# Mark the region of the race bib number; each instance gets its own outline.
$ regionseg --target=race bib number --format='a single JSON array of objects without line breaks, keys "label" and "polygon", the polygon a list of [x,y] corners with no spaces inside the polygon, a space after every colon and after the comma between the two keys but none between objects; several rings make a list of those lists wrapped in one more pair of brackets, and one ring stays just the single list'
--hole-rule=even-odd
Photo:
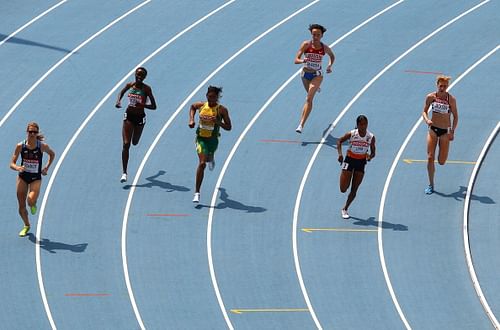
[{"label": "race bib number", "polygon": [[441,103],[435,102],[432,105],[432,111],[435,112],[445,114],[449,112],[449,106],[450,105]]},{"label": "race bib number", "polygon": [[305,67],[312,70],[320,70],[321,68],[321,62],[309,62],[309,61],[305,63]]},{"label": "race bib number", "polygon": [[143,98],[141,95],[133,94],[129,94],[128,96],[129,102],[129,106],[134,107],[135,107],[138,105],[142,105],[143,103]]},{"label": "race bib number", "polygon": [[39,169],[39,162],[36,160],[26,160],[26,158],[23,162],[23,165],[25,169],[24,172],[31,173],[38,173]]},{"label": "race bib number", "polygon": [[200,116],[199,131],[199,135],[202,137],[211,137],[215,126],[215,117],[209,116]]}]

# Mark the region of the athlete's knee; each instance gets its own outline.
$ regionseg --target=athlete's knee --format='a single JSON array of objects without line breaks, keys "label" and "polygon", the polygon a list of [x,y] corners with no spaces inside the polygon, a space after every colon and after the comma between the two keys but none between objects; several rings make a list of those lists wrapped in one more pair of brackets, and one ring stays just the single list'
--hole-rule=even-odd
[{"label": "athlete's knee", "polygon": [[427,157],[428,162],[434,162],[435,158],[435,157],[434,153],[429,153],[428,152]]},{"label": "athlete's knee", "polygon": [[341,193],[345,193],[348,189],[348,186],[342,186],[341,184],[340,189]]},{"label": "athlete's knee", "polygon": [[18,210],[19,214],[22,215],[28,212],[27,211],[26,205],[22,204],[23,205],[19,205]]},{"label": "athlete's knee", "polygon": [[198,167],[203,170],[206,168],[206,162],[207,161],[203,160],[201,162],[200,160]]},{"label": "athlete's knee", "polygon": [[136,146],[139,142],[139,139],[133,139],[132,141],[132,145]]},{"label": "athlete's knee", "polygon": [[123,151],[127,151],[129,150],[131,145],[129,141],[128,143],[123,143]]},{"label": "athlete's knee", "polygon": [[438,159],[438,164],[441,165],[445,165],[446,161],[446,159]]}]

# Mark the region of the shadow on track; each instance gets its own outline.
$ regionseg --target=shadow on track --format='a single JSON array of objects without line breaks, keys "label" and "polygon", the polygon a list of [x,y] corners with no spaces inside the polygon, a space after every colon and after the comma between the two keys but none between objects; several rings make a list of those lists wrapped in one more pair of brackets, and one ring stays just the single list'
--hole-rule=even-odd
[{"label": "shadow on track", "polygon": [[[88,243],[73,244],[68,244],[60,242],[52,241],[50,239],[42,238],[40,242],[40,247],[45,250],[51,253],[56,253],[55,249],[56,250],[64,250],[73,252],[77,253],[81,253],[85,251],[88,245]],[[29,232],[28,236],[29,240],[35,244],[36,242],[35,235]]]},{"label": "shadow on track", "polygon": [[[448,198],[452,198],[456,200],[461,202],[464,201],[466,195],[467,189],[467,188],[463,186],[459,186],[459,190],[456,192],[449,194],[441,193],[443,192],[434,191],[434,195],[435,194],[442,197]],[[471,200],[476,201],[478,201],[485,204],[495,204],[494,200],[487,196],[479,196],[472,194],[471,196]]]},{"label": "shadow on track", "polygon": [[[57,51],[65,53],[69,53],[72,51],[67,49],[46,44],[28,40],[14,37],[10,39],[5,43],[11,43],[29,46],[39,47]],[[0,41],[1,41],[7,38],[8,36],[0,33]]]},{"label": "shadow on track", "polygon": [[[240,202],[230,199],[227,193],[225,188],[219,188],[220,194],[219,198],[223,201],[216,205],[214,209],[223,209],[228,208],[245,211],[248,213],[259,213],[267,211],[267,209],[262,207],[252,206],[246,205]],[[210,205],[205,205],[199,204],[194,208],[199,209],[206,208],[210,208]]]},{"label": "shadow on track", "polygon": [[[378,227],[378,221],[375,221],[375,217],[369,217],[368,219],[364,219],[358,218],[351,216],[351,220],[352,219],[357,221],[352,224],[362,226],[369,226]],[[408,227],[406,225],[389,223],[390,222],[383,221],[382,224],[382,228],[385,229],[391,229],[395,231],[408,231]]]},{"label": "shadow on track", "polygon": [[[156,179],[160,176],[165,174],[166,172],[162,170],[161,169],[158,173],[152,176],[145,178],[150,182],[147,183],[135,185],[136,188],[149,188],[158,187],[164,189],[168,192],[179,191],[185,192],[190,191],[190,189],[184,186],[176,185],[174,185],[170,183],[158,180]],[[131,185],[126,185],[122,188],[128,190],[133,186]]]},{"label": "shadow on track", "polygon": [[[336,146],[338,138],[333,137],[330,133],[326,138],[324,143],[325,145],[336,149]],[[303,141],[300,146],[317,145],[321,143],[321,141],[320,141]],[[331,125],[330,125],[323,131],[322,135],[323,137],[328,130],[329,130]]]}]

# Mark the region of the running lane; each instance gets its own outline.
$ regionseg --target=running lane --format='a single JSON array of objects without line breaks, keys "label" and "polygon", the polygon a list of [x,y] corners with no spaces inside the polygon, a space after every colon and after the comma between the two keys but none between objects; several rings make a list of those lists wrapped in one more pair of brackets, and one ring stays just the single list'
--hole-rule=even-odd
[{"label": "running lane", "polygon": [[[102,27],[110,22],[116,14],[134,6],[141,1],[134,1],[127,2],[119,1],[108,1],[104,3],[93,0],[88,1],[68,1],[15,36],[0,47],[0,75],[9,79],[2,79],[0,86],[0,94],[3,105],[0,112],[1,131],[5,127],[4,118],[10,110],[29,88],[58,61]],[[21,105],[16,111],[29,111]],[[22,8],[26,4],[18,4]],[[83,48],[79,53],[84,52]]]},{"label": "running lane", "polygon": [[[30,315],[24,319],[22,327],[41,328],[49,327],[42,303],[38,286],[35,262],[34,235],[21,240],[17,235],[23,224],[18,214],[15,191],[16,173],[9,169],[0,172],[0,180],[5,186],[0,191],[0,210],[5,219],[3,227],[3,242],[7,248],[0,251],[0,261],[5,266],[0,273],[0,289],[3,298],[0,304],[0,316],[4,325],[13,328],[19,327],[20,311],[25,311]],[[15,145],[25,137],[26,124],[30,121],[37,120],[48,139],[48,143],[55,149],[56,153],[60,152],[64,137],[65,130],[71,126],[72,118],[78,118],[78,102],[81,97],[77,95],[72,99],[65,98],[62,86],[66,89],[72,85],[77,90],[83,89],[72,77],[72,72],[59,77],[63,82],[50,81],[45,90],[22,103],[20,108],[7,120],[0,130],[0,137],[3,141],[0,162],[5,165],[9,164]],[[65,4],[50,14],[53,19],[37,21],[36,27],[23,31],[22,35],[31,40],[70,50],[88,37],[97,30],[140,2],[125,4],[120,1],[114,1],[101,5],[101,12],[95,12],[96,3],[90,1],[83,3]],[[20,95],[54,63],[68,53],[50,48],[24,43],[8,43],[0,47],[0,57],[11,66],[9,74],[3,72],[3,82],[15,80],[21,76],[24,83],[15,94]],[[62,240],[57,241],[49,239],[43,242],[46,252],[71,251],[76,244],[71,244]],[[10,84],[1,88],[2,103],[7,104],[3,109],[8,109],[14,101]],[[35,229],[37,216],[31,216],[32,233]],[[46,176],[43,180],[41,197],[48,180]],[[9,57],[4,59],[4,55],[9,53],[16,49]],[[22,60],[22,65],[18,62],[13,62],[13,59]],[[77,24],[85,28],[81,30],[76,28]],[[76,56],[84,54],[84,49]],[[8,66],[2,66],[2,71]],[[12,70],[19,67],[19,71]]]},{"label": "running lane", "polygon": [[[450,91],[457,98],[460,121],[455,137],[450,147],[449,162],[444,166],[436,165],[435,188],[436,192],[432,195],[425,195],[423,191],[427,184],[426,163],[422,162],[398,163],[388,191],[384,212],[383,222],[400,222],[409,228],[403,235],[396,231],[383,231],[386,262],[395,292],[409,322],[414,328],[489,329],[491,325],[474,291],[465,260],[462,232],[464,197],[473,165],[465,163],[476,160],[489,134],[498,121],[498,112],[495,108],[499,101],[499,96],[495,92],[500,86],[497,80],[498,57],[497,53],[473,70]],[[429,71],[440,71],[456,78],[469,67],[498,45],[499,22],[493,15],[500,10],[500,3],[492,1],[464,18],[438,35],[415,54],[415,61],[409,62],[400,70],[422,68]],[[421,75],[412,77],[420,83],[409,89],[403,79],[397,81],[404,90],[412,91],[408,95],[405,114],[414,123],[420,116],[425,95],[435,89],[435,76]],[[426,160],[426,140],[427,128],[421,123],[402,155],[402,159]],[[410,132],[405,126],[400,133],[403,138]],[[492,300],[498,300],[498,295],[493,293]],[[394,119],[401,122],[402,116],[398,115]],[[480,34],[482,38],[473,37]]]},{"label": "running lane", "polygon": [[[80,252],[68,249],[51,254],[42,249],[42,264],[45,286],[56,324],[63,328],[73,328],[75,324],[82,328],[113,328],[136,329],[138,324],[133,312],[123,275],[120,235],[122,223],[123,210],[129,191],[118,182],[121,172],[121,129],[124,109],[115,109],[117,90],[92,118],[67,154],[55,180],[47,204],[42,231],[42,237],[69,245],[79,245]],[[54,81],[64,84],[64,78],[69,76],[79,80],[78,89],[68,88],[65,92],[66,98],[78,101],[72,114],[58,113],[62,116],[73,123],[64,128],[65,144],[58,147],[61,152],[79,126],[92,110],[123,76],[162,45],[200,18],[224,4],[224,0],[205,2],[195,7],[185,1],[169,5],[154,1],[113,28],[83,53],[62,68],[60,75],[54,76]],[[215,35],[219,32],[221,15],[224,10],[176,40],[145,65],[149,72],[146,82],[151,85],[158,104],[158,111],[148,111],[147,123],[140,144],[131,148],[129,167],[129,172],[132,177],[144,152],[161,125],[170,115],[183,90],[188,89],[199,74],[200,53],[211,51],[209,45],[198,43],[208,35]],[[226,55],[227,49],[217,48],[219,58]],[[67,199],[69,185],[73,186],[71,201]],[[185,63],[193,63],[193,70],[186,70]],[[154,256],[147,252],[141,258]],[[161,255],[155,255],[154,264]],[[163,324],[171,322],[163,318]],[[151,285],[150,281],[140,285]]]},{"label": "running lane", "polygon": [[[296,191],[311,153],[317,145],[323,131],[338,112],[335,105],[344,94],[353,95],[362,83],[376,73],[378,62],[385,64],[395,51],[386,47],[379,48],[382,38],[392,38],[390,32],[378,37],[373,31],[382,31],[382,22],[398,16],[402,12],[414,12],[415,8],[405,9],[406,4],[402,4],[373,21],[338,44],[334,49],[337,56],[333,74],[326,75],[321,93],[317,95],[313,111],[302,135],[297,135],[294,130],[298,122],[305,95],[300,78],[295,79],[271,104],[254,125],[240,145],[225,174],[214,214],[213,244],[215,265],[228,308],[242,314],[230,314],[236,328],[276,328],[284,325],[293,328],[314,328],[314,324],[299,286],[292,253],[292,218]],[[294,55],[301,41],[309,37],[307,29],[311,16],[328,28],[323,41],[330,44],[356,26],[393,3],[371,4],[360,7],[352,3],[322,3],[311,9],[311,15],[301,16],[288,32],[289,46],[280,52],[280,61],[286,64],[286,74],[281,76],[268,94],[272,94],[299,66],[292,65]],[[330,283],[325,279],[323,283],[315,282],[322,290],[327,290]],[[387,317],[387,324],[393,324],[398,321],[396,316]],[[328,318],[334,317],[338,310],[328,309]],[[312,255],[318,263],[325,264],[325,259],[316,259],[316,251]],[[315,273],[330,278],[333,273]],[[316,201],[329,196],[314,195]],[[343,327],[335,323],[331,325],[327,323],[329,327]],[[266,99],[257,105],[257,110],[265,103]],[[371,54],[371,63],[366,58],[366,54]],[[331,307],[329,300],[324,307]],[[396,39],[394,43],[404,43]],[[306,280],[306,285],[313,284]]]},{"label": "running lane", "polygon": [[[165,317],[181,328],[220,328],[225,326],[216,298],[208,270],[206,238],[208,207],[207,208],[217,175],[229,149],[246,124],[271,92],[289,72],[291,60],[288,52],[294,52],[297,45],[287,37],[288,30],[298,31],[304,29],[303,17],[314,13],[313,9],[318,3],[270,33],[236,57],[196,93],[162,137],[146,165],[138,185],[130,212],[127,247],[131,279],[139,306],[143,311],[144,319],[157,328]],[[252,1],[238,1],[225,11],[220,20],[225,22],[224,26],[211,24],[193,35],[205,57],[203,67],[198,69],[188,88],[182,88],[169,103],[177,107],[188,95],[198,85],[221,64],[277,23],[312,2],[309,1],[292,2],[286,1],[275,1],[267,3],[265,7]],[[214,172],[207,171],[202,188],[202,201],[198,208],[194,208],[192,199],[197,158],[194,145],[194,131],[187,127],[189,104],[195,101],[204,100],[208,83],[224,87],[221,103],[228,106],[233,123],[233,130],[229,132],[223,131],[216,157],[218,163]],[[248,209],[252,212],[263,212],[257,205],[235,204],[228,201],[225,211],[231,212],[233,207],[240,207],[238,217]],[[214,261],[217,275],[220,267],[236,270],[234,263],[228,264],[218,255]],[[211,47],[211,37],[224,41],[224,47]],[[221,297],[225,299],[239,293],[223,291]],[[231,242],[231,238],[224,235],[217,240]],[[148,216],[148,214],[171,214],[171,216]],[[235,328],[241,328],[242,324],[235,324]],[[185,48],[187,44],[182,43],[178,46]],[[240,16],[241,11],[247,14]]]}]

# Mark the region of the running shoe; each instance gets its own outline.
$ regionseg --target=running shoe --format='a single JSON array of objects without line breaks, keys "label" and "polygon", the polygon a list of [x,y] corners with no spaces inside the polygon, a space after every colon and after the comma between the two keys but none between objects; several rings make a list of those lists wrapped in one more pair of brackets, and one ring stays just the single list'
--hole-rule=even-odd
[{"label": "running shoe", "polygon": [[303,127],[303,126],[299,124],[300,125],[296,128],[296,132],[298,133],[302,133]]},{"label": "running shoe", "polygon": [[208,169],[211,171],[213,171],[215,166],[215,160],[213,159],[212,161],[208,162]]},{"label": "running shoe", "polygon": [[341,215],[343,219],[349,219],[350,217],[347,211],[347,210],[342,209],[341,211]]},{"label": "running shoe", "polygon": [[19,236],[21,237],[25,237],[29,231],[30,230],[30,226],[24,226],[22,230],[19,232]]},{"label": "running shoe", "polygon": [[127,174],[125,173],[123,173],[120,179],[120,182],[123,183],[127,181]]},{"label": "running shoe", "polygon": [[193,199],[193,203],[199,203],[200,199],[200,194],[198,191],[196,194],[195,192]]},{"label": "running shoe", "polygon": [[429,195],[433,193],[434,191],[433,187],[434,186],[430,185],[425,189],[425,194],[428,194]]},{"label": "running shoe", "polygon": [[32,215],[35,215],[37,211],[37,207],[36,204],[32,206],[31,205],[30,210]]}]

